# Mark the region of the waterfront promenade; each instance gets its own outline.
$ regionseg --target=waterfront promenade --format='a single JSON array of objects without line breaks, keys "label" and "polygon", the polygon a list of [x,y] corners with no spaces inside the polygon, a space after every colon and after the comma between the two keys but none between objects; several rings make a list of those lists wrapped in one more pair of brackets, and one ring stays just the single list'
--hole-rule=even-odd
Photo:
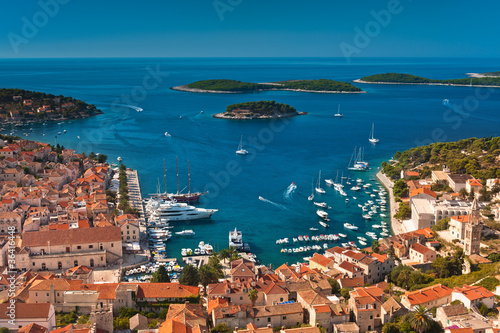
[{"label": "waterfront promenade", "polygon": [[391,226],[394,236],[405,232],[404,226],[401,220],[394,218],[395,213],[396,214],[398,207],[397,203],[395,201],[392,188],[393,188],[393,182],[380,171],[376,175],[377,178],[382,184],[386,189],[389,195],[390,201],[390,208]]}]

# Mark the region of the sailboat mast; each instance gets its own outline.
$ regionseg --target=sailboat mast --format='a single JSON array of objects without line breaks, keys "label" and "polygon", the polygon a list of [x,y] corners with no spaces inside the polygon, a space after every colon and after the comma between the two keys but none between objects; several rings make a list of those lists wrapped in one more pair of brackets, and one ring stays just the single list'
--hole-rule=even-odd
[{"label": "sailboat mast", "polygon": [[166,174],[165,159],[164,160],[164,181],[165,191],[165,195],[168,195],[167,189]]},{"label": "sailboat mast", "polygon": [[179,194],[179,178],[178,163],[178,159],[176,156],[176,165],[177,181],[177,194]]},{"label": "sailboat mast", "polygon": [[188,194],[192,193],[191,192],[190,181],[191,181],[190,176],[190,171],[189,160],[187,160],[188,166],[188,187],[189,185],[188,190]]}]

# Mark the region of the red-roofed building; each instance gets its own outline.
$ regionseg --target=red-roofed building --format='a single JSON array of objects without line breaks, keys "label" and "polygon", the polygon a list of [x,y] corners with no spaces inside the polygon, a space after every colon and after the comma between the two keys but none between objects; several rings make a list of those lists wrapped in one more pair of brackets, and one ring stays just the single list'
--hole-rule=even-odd
[{"label": "red-roofed building", "polygon": [[479,192],[482,188],[483,187],[480,180],[476,179],[468,179],[465,187],[468,193],[472,193],[473,192],[477,194],[479,193]]},{"label": "red-roofed building", "polygon": [[405,171],[401,170],[401,178],[404,179],[414,178],[418,178],[420,177],[420,173],[417,171]]},{"label": "red-roofed building", "polygon": [[[49,303],[37,303],[39,304],[15,302],[15,324],[17,329],[28,325],[35,324],[42,326],[49,330],[56,326],[55,309],[53,305]],[[9,311],[8,307],[11,303],[2,303],[0,306],[0,327],[7,327],[12,328],[12,325],[8,323],[11,319],[8,315]]]},{"label": "red-roofed building", "polygon": [[452,299],[451,295],[453,290],[446,286],[439,284],[435,285],[410,292],[407,292],[401,296],[401,303],[409,309],[413,309],[416,305],[422,305],[429,309],[433,307],[438,307],[450,303]]},{"label": "red-roofed building", "polygon": [[359,327],[360,333],[375,330],[375,327],[381,326],[382,320],[381,313],[382,305],[384,302],[384,292],[382,289],[375,286],[356,288],[350,292],[349,304],[349,308],[352,312],[354,316],[354,320]]},{"label": "red-roofed building", "polygon": [[411,246],[409,253],[409,256],[411,261],[421,263],[421,264],[434,261],[436,258],[436,251],[433,250],[419,243],[416,243]]},{"label": "red-roofed building", "polygon": [[485,304],[489,308],[493,308],[495,300],[495,294],[485,288],[481,286],[472,286],[463,284],[463,287],[454,287],[452,294],[452,301],[458,300],[462,302],[466,308],[470,309],[473,306],[479,307],[481,303]]},{"label": "red-roofed building", "polygon": [[330,270],[334,267],[334,260],[331,258],[326,257],[318,253],[314,253],[313,257],[309,260],[309,267],[312,269],[317,269],[323,272]]},{"label": "red-roofed building", "polygon": [[432,199],[437,199],[437,194],[433,191],[429,189],[423,188],[420,188],[410,191],[410,198],[418,198],[429,199],[434,200]]}]

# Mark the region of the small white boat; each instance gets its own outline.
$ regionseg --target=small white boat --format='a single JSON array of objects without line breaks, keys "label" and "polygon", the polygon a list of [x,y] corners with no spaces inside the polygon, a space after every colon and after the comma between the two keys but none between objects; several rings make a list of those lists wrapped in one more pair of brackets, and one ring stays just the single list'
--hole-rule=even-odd
[{"label": "small white boat", "polygon": [[381,229],[383,227],[380,225],[372,225],[372,227],[377,229]]},{"label": "small white boat", "polygon": [[367,239],[363,237],[359,236],[358,237],[357,236],[358,240],[366,241]]},{"label": "small white boat", "polygon": [[369,220],[370,220],[373,218],[369,215],[365,214],[361,216],[364,217],[362,218]]},{"label": "small white boat", "polygon": [[374,123],[372,123],[372,128],[369,140],[369,142],[374,143],[378,143],[379,141],[379,139],[375,138],[374,137]]},{"label": "small white boat", "polygon": [[367,244],[365,241],[359,240],[359,243],[364,246],[368,245]]},{"label": "small white boat", "polygon": [[340,118],[343,117],[343,114],[340,113],[340,104],[339,104],[337,113],[333,116],[338,117]]},{"label": "small white boat", "polygon": [[179,232],[175,232],[176,235],[186,236],[195,235],[195,232],[192,230],[183,230]]},{"label": "small white boat", "polygon": [[387,217],[387,215],[382,213],[381,212],[380,217],[386,218],[384,217]]},{"label": "small white boat", "polygon": [[236,152],[236,154],[243,155],[249,154],[248,153],[248,151],[244,149],[243,148],[242,142],[243,136],[241,136],[241,138],[240,143]]},{"label": "small white boat", "polygon": [[328,218],[328,213],[320,210],[316,210],[318,211],[316,212],[318,216],[324,219]]},{"label": "small white boat", "polygon": [[122,160],[122,158],[121,157],[117,157],[117,161],[121,162]]},{"label": "small white boat", "polygon": [[385,232],[383,232],[379,235],[386,237],[390,235],[389,234]]},{"label": "small white boat", "polygon": [[345,200],[346,203],[349,203],[349,199],[347,197]]},{"label": "small white boat", "polygon": [[325,190],[321,188],[321,169],[319,172],[319,176],[317,184],[315,190],[317,193],[324,194],[325,192]]},{"label": "small white boat", "polygon": [[358,230],[358,227],[353,225],[349,223],[344,223],[344,227],[351,230]]},{"label": "small white boat", "polygon": [[171,134],[167,132],[164,133],[165,137],[171,137]]},{"label": "small white boat", "polygon": [[344,233],[340,233],[337,235],[343,238],[347,238],[347,235],[343,234]]},{"label": "small white boat", "polygon": [[325,228],[328,228],[330,226],[328,224],[322,221],[319,221],[319,224]]},{"label": "small white boat", "polygon": [[308,229],[311,231],[317,231],[318,229],[319,228],[312,227]]},{"label": "small white boat", "polygon": [[327,204],[324,202],[313,202],[313,204],[319,207],[326,208],[327,208]]}]

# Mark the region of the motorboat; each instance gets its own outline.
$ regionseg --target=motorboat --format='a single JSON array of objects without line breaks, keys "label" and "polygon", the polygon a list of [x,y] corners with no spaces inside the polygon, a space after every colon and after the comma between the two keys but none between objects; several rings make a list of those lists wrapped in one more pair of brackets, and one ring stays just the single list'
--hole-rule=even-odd
[{"label": "motorboat", "polygon": [[183,231],[175,232],[176,235],[184,236],[188,236],[195,235],[195,232],[192,230],[181,230]]},{"label": "motorboat", "polygon": [[326,208],[327,208],[327,204],[324,202],[313,202],[313,204],[319,207]]},{"label": "motorboat", "polygon": [[343,238],[347,238],[347,235],[343,234],[344,233],[340,233],[337,235]]},{"label": "motorboat", "polygon": [[353,225],[349,223],[344,223],[344,227],[351,230],[358,230],[358,227]]},{"label": "motorboat", "polygon": [[328,218],[328,213],[320,210],[318,209],[316,213],[317,213],[318,216],[324,219]]},{"label": "motorboat", "polygon": [[311,231],[317,231],[318,229],[319,228],[312,227],[308,229]]},{"label": "motorboat", "polygon": [[322,221],[319,221],[319,224],[325,228],[328,228],[330,226],[328,224]]}]

